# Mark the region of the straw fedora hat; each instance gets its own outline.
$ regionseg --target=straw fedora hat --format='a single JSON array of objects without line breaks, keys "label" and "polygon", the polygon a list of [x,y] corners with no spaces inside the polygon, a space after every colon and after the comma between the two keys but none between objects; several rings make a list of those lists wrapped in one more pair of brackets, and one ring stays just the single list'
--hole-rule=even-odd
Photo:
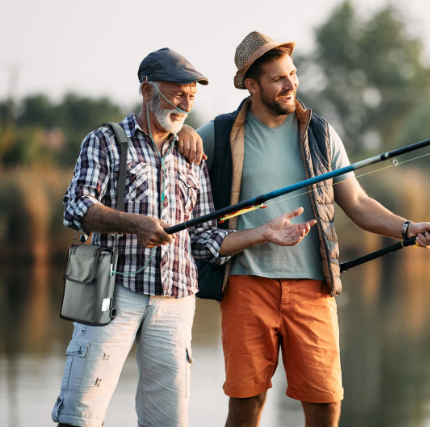
[{"label": "straw fedora hat", "polygon": [[234,84],[237,89],[246,89],[244,82],[244,78],[246,73],[252,64],[260,57],[270,50],[279,47],[284,47],[290,49],[290,55],[292,55],[295,46],[295,42],[290,42],[279,44],[269,37],[254,30],[253,32],[249,33],[237,47],[235,55],[235,63],[238,70],[234,79]]}]

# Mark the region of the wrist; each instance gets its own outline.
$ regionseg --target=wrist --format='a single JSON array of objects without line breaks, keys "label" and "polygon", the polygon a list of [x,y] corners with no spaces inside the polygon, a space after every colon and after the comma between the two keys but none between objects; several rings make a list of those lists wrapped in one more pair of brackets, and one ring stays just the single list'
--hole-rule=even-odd
[{"label": "wrist", "polygon": [[269,234],[270,232],[270,228],[268,225],[268,223],[257,228],[256,231],[258,231],[258,242],[255,244],[264,244],[270,242]]},{"label": "wrist", "polygon": [[408,220],[403,223],[401,231],[402,239],[405,240],[410,237],[410,227],[412,223],[412,222]]},{"label": "wrist", "polygon": [[417,234],[414,230],[415,226],[415,223],[411,221],[409,224],[407,232],[407,238],[410,238],[416,235]]},{"label": "wrist", "polygon": [[138,223],[139,219],[139,215],[129,213],[121,212],[120,215],[120,220],[123,225],[124,223],[124,227],[127,231],[127,234],[137,234],[139,228]]}]

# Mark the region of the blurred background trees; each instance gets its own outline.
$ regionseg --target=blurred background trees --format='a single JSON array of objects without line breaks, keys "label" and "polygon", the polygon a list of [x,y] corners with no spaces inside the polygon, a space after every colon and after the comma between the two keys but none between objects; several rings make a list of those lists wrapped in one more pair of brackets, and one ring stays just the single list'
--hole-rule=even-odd
[{"label": "blurred background trees", "polygon": [[[56,376],[61,376],[57,355],[64,351],[69,335],[69,323],[56,321],[62,296],[62,274],[67,250],[74,233],[62,225],[62,198],[70,182],[81,142],[87,133],[107,121],[119,121],[133,110],[136,114],[141,106],[126,108],[107,98],[94,99],[75,93],[70,93],[55,101],[43,94],[29,95],[22,99],[0,99],[0,324],[0,380],[0,416],[23,420],[29,403],[49,418],[51,397],[45,397],[58,387]],[[429,65],[423,57],[423,40],[410,34],[411,24],[394,6],[388,6],[364,18],[354,8],[353,2],[345,1],[315,31],[315,50],[305,54],[298,49],[294,57],[300,77],[299,98],[316,112],[326,117],[342,137],[352,163],[365,157],[430,137],[430,90]],[[428,251],[408,249],[367,264],[343,275],[344,291],[337,300],[341,328],[342,364],[346,396],[342,410],[341,427],[397,427],[429,425],[430,373],[428,366],[430,339],[428,332],[430,291],[428,276]],[[430,178],[428,156],[418,160],[358,179],[367,192],[395,212],[411,220],[428,220]],[[204,380],[198,387],[205,410],[220,409],[210,393],[219,386],[222,359],[218,336],[220,321],[216,304],[199,301],[195,325],[206,332],[195,328],[193,344],[202,356],[195,368]],[[359,229],[339,210],[335,219],[341,250],[341,261],[369,252],[392,242]],[[282,374],[275,396],[280,425],[286,425],[285,406],[295,407],[301,415],[299,402],[285,401],[285,379]],[[133,402],[133,395],[123,394],[120,407],[121,420],[128,409],[124,409],[124,401]],[[32,363],[25,370],[26,362],[46,359],[47,367],[36,369]],[[188,123],[195,127],[202,125],[198,112],[189,116]],[[33,375],[36,371],[43,380],[43,391]],[[413,153],[409,158],[425,154],[430,150]],[[218,379],[207,382],[209,371]],[[1,404],[2,391],[7,397],[5,406]],[[359,173],[369,173],[373,169],[368,168]],[[387,162],[374,169],[391,165]],[[225,97],[231,89],[225,88]]]},{"label": "blurred background trees", "polygon": [[1,162],[4,167],[10,167],[20,165],[32,166],[36,165],[53,166],[73,166],[75,162],[82,140],[91,130],[108,121],[120,121],[123,117],[122,109],[107,98],[93,99],[70,93],[65,96],[61,102],[57,103],[52,102],[49,98],[42,94],[27,96],[17,107],[9,100],[0,103],[0,123],[3,130],[0,134],[0,145]]},{"label": "blurred background trees", "polygon": [[[310,53],[294,55],[300,77],[299,98],[315,111],[327,118],[343,139],[351,161],[418,141],[430,137],[430,121],[427,116],[430,109],[430,69],[423,57],[423,40],[409,34],[408,24],[400,11],[393,6],[387,6],[369,17],[362,19],[351,2],[347,0],[334,9],[327,21],[315,29],[315,49]],[[54,239],[61,252],[67,243],[59,244],[70,231],[63,229],[61,215],[62,207],[61,200],[70,180],[81,142],[90,131],[107,121],[119,121],[131,111],[106,98],[94,99],[69,92],[57,103],[43,94],[30,95],[21,100],[6,99],[0,102],[0,241],[10,240],[14,236],[26,236],[32,219],[39,212],[38,224],[45,222],[46,240]],[[399,214],[415,219],[430,208],[417,195],[411,196],[412,185],[425,185],[429,182],[427,157],[402,167],[402,173],[386,172],[362,181],[369,194]],[[351,251],[363,252],[358,243],[360,232],[341,214],[338,220],[339,235],[346,236],[342,254]],[[26,245],[25,239],[18,238],[8,253],[28,254],[37,244]],[[195,127],[202,125],[198,114],[192,113],[187,122]],[[39,203],[47,203],[48,207],[43,214],[34,208]],[[2,251],[0,244],[0,261],[8,258]],[[135,105],[133,109],[136,114],[141,106]],[[396,191],[392,191],[393,182],[397,182]],[[27,198],[38,198],[32,204]],[[372,245],[380,245],[377,238]]]},{"label": "blurred background trees", "polygon": [[408,26],[401,12],[393,6],[388,6],[367,19],[361,19],[350,1],[346,1],[333,11],[327,21],[315,30],[316,46],[314,51],[297,59],[300,81],[299,96],[317,112],[325,116],[338,131],[351,155],[360,154],[381,149],[392,149],[405,144],[428,138],[430,134],[430,124],[426,113],[430,106],[430,68],[425,63],[423,56],[423,41],[411,35],[408,31]]}]

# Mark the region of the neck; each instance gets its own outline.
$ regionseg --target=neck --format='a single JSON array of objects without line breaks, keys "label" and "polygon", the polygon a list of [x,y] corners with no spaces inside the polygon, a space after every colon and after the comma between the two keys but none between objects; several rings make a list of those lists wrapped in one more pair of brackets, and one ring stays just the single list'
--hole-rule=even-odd
[{"label": "neck", "polygon": [[170,133],[165,131],[159,124],[155,116],[149,108],[149,124],[148,121],[147,106],[144,104],[136,118],[137,118],[137,122],[143,131],[148,135],[152,136],[154,142],[159,150],[161,149],[165,142],[169,137]]},{"label": "neck", "polygon": [[269,109],[262,103],[260,99],[256,100],[253,96],[251,105],[249,109],[249,112],[260,121],[266,125],[271,128],[275,128],[282,124],[287,118],[289,114],[281,115],[276,115],[273,111]]}]

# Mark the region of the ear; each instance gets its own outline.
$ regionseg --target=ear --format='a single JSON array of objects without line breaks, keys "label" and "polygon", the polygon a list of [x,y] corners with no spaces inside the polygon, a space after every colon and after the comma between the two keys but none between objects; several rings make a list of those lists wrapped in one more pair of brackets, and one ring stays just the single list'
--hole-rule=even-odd
[{"label": "ear", "polygon": [[250,78],[246,78],[244,81],[244,84],[249,92],[252,94],[255,94],[259,92],[259,87],[258,83],[254,80]]},{"label": "ear", "polygon": [[148,102],[151,100],[153,93],[153,89],[152,85],[145,81],[141,83],[141,91],[143,99],[147,102]]}]

